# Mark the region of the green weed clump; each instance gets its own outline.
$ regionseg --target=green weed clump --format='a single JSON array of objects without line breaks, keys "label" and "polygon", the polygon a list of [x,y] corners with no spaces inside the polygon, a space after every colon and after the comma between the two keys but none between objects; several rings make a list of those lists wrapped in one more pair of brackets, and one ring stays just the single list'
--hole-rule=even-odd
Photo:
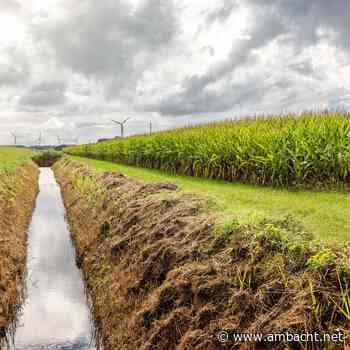
[{"label": "green weed clump", "polygon": [[317,188],[345,186],[350,181],[350,115],[338,113],[318,114],[306,113],[300,116],[292,115],[217,123],[157,133],[150,135],[135,136],[96,144],[75,146],[65,149],[68,154],[88,157],[143,167],[163,170],[171,173],[231,181],[241,181],[255,184],[285,186],[303,186]]},{"label": "green weed clump", "polygon": [[37,164],[42,167],[48,167],[52,166],[55,162],[61,158],[62,154],[61,152],[58,152],[54,150],[44,150],[46,151],[37,152],[32,158],[33,161]]},{"label": "green weed clump", "polygon": [[[348,259],[349,250],[345,247],[330,247],[321,242],[312,240],[310,235],[304,231],[299,223],[289,216],[279,221],[264,220],[253,224],[240,224],[235,221],[220,226],[214,232],[214,237],[212,241],[204,252],[218,261],[224,256],[224,262],[229,263],[232,268],[231,274],[232,286],[241,293],[247,293],[259,296],[258,300],[264,304],[264,310],[268,310],[274,305],[281,305],[285,306],[293,300],[295,309],[306,305],[311,312],[307,317],[307,327],[316,330],[325,330],[324,325],[327,324],[327,331],[339,329],[344,333],[348,332],[350,319],[350,292],[349,288],[350,268],[347,260],[343,260],[345,255]],[[235,312],[240,312],[242,307],[237,301],[237,294],[233,294],[231,305]],[[292,313],[287,318],[295,319],[296,315]],[[232,259],[227,259],[228,254]]]},{"label": "green weed clump", "polygon": [[214,255],[222,251],[228,252],[234,256],[241,257],[249,252],[253,262],[257,258],[259,262],[262,256],[268,256],[273,262],[272,267],[276,268],[282,260],[292,263],[294,267],[302,268],[321,273],[336,269],[343,274],[349,274],[350,270],[348,258],[348,246],[339,244],[332,246],[326,245],[323,241],[315,239],[312,234],[305,231],[302,226],[297,220],[290,216],[286,216],[280,220],[265,219],[252,223],[246,224],[240,223],[236,220],[217,226],[215,230],[213,239],[210,243],[203,251],[210,255]]},{"label": "green weed clump", "polygon": [[308,261],[308,265],[313,268],[323,271],[327,269],[329,267],[336,264],[337,257],[335,253],[330,249],[329,248],[325,248],[309,258]]}]

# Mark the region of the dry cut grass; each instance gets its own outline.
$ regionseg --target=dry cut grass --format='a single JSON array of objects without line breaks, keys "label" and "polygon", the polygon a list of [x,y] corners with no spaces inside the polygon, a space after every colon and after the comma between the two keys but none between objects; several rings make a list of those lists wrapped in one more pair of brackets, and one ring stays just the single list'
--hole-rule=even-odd
[{"label": "dry cut grass", "polygon": [[235,221],[220,227],[204,208],[203,199],[193,196],[184,196],[172,191],[177,187],[167,183],[143,184],[115,172],[97,173],[75,161],[65,159],[55,164],[55,172],[61,186],[77,251],[77,263],[82,267],[93,302],[93,311],[105,350],[120,349],[160,350],[249,349],[346,349],[346,343],[297,343],[289,344],[282,340],[271,343],[220,343],[215,335],[220,331],[272,333],[338,332],[349,333],[350,327],[349,300],[349,248],[315,246],[311,238],[293,218],[288,217],[273,221],[262,221],[252,224],[242,224]]}]

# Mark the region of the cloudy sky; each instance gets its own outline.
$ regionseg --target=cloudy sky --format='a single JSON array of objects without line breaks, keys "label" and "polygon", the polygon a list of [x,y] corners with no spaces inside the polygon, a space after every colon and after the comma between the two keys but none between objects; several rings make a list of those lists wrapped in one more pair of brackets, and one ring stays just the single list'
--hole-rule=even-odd
[{"label": "cloudy sky", "polygon": [[0,0],[0,145],[14,142],[9,132],[15,132],[19,143],[35,143],[42,131],[44,143],[73,142],[78,137],[80,142],[94,141],[98,138],[119,135],[119,130],[110,120],[132,117],[126,128],[126,134],[146,132],[151,119],[155,130],[194,123],[231,118],[246,114],[269,113],[310,109],[347,107],[350,91],[350,26],[348,19],[350,8],[349,0],[92,0]]}]

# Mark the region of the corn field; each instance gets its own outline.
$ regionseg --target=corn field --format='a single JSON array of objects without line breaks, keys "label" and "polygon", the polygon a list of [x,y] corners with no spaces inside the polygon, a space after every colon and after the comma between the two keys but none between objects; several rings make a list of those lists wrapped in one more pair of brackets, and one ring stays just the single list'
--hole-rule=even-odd
[{"label": "corn field", "polygon": [[300,116],[292,115],[217,123],[156,133],[152,135],[135,136],[95,144],[75,146],[65,149],[68,154],[88,157],[147,168],[158,169],[177,174],[226,180],[231,182],[240,181],[254,184],[283,186],[310,185],[314,187],[322,187],[326,185],[342,185],[350,183],[350,114],[330,113],[323,114],[305,113]]}]

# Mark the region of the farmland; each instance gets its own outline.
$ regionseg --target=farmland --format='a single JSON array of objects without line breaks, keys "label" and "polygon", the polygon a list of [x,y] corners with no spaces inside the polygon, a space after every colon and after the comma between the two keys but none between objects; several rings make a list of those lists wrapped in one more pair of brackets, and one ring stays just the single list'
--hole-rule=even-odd
[{"label": "farmland", "polygon": [[[93,316],[99,339],[106,350],[139,348],[150,350],[156,347],[163,349],[216,349],[222,346],[215,335],[223,329],[268,334],[288,331],[298,333],[310,332],[347,334],[350,328],[349,299],[349,249],[343,242],[347,241],[348,215],[344,215],[349,209],[348,192],[294,190],[204,178],[170,174],[163,171],[73,156],[62,156],[57,152],[36,153],[34,160],[38,166],[52,166],[57,182],[60,186],[70,230],[76,251],[76,264],[81,268],[92,305]],[[1,262],[0,287],[7,292],[2,307],[2,332],[15,315],[18,305],[18,291],[22,281],[26,252],[26,229],[37,190],[37,166],[29,160],[33,154],[25,150],[7,149],[2,153],[3,161],[0,182],[5,190],[1,202],[0,239],[7,243],[0,246]],[[278,349],[287,346],[288,342],[280,340],[267,348]],[[314,240],[311,233],[332,243]],[[329,349],[338,349],[339,343],[329,344]]]},{"label": "farmland", "polygon": [[157,133],[152,135],[135,136],[124,139],[74,147],[66,149],[68,154],[88,157],[130,165],[163,170],[173,174],[185,175],[230,181],[240,181],[252,184],[317,188],[345,188],[350,182],[350,118],[349,114],[331,113],[318,115],[306,113],[300,116],[280,116],[235,122],[226,122]]},{"label": "farmland", "polygon": [[[117,344],[123,349],[160,347],[186,349],[196,348],[211,349],[220,348],[211,335],[223,329],[268,333],[291,332],[333,332],[338,328],[348,336],[350,328],[349,269],[348,250],[350,223],[349,175],[350,163],[350,116],[340,114],[304,115],[298,118],[294,117],[207,125],[74,147],[65,150],[71,156],[54,167],[63,191],[77,249],[78,259],[87,277],[105,348],[114,349]],[[260,348],[279,348],[294,346],[283,342]],[[327,343],[326,348],[336,349],[344,345]],[[166,191],[168,184],[175,183],[178,190]],[[136,332],[137,338],[128,333],[129,328]],[[117,331],[113,333],[109,324],[114,324]]]}]

